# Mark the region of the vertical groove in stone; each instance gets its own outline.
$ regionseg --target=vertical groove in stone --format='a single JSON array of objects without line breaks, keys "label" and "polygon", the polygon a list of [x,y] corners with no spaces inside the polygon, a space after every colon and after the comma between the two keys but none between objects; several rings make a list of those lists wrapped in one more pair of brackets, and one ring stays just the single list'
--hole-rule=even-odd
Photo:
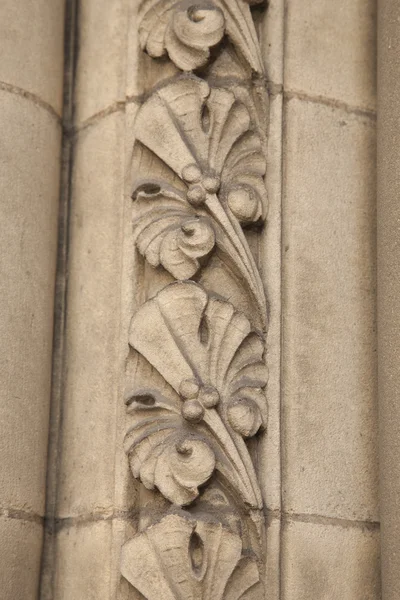
[{"label": "vertical groove in stone", "polygon": [[400,80],[400,4],[395,0],[379,0],[378,5],[378,199],[377,205],[378,227],[378,372],[380,427],[380,495],[382,554],[383,600],[397,600],[400,596],[400,404],[399,396],[400,384],[400,279],[399,275],[400,255]]},{"label": "vertical groove in stone", "polygon": [[260,478],[265,507],[268,512],[267,541],[265,554],[266,566],[266,595],[271,600],[280,600],[280,594],[281,510],[281,425],[280,421],[281,401],[281,318],[282,314],[281,291],[281,266],[282,162],[283,158],[282,147],[282,116],[283,96],[282,92],[284,49],[284,0],[274,0],[268,4],[268,10],[260,9],[260,38],[269,94],[269,111],[266,185],[267,189],[268,203],[267,225],[260,236],[260,268],[269,305],[269,320],[266,349],[266,360],[269,371],[269,377],[267,389],[268,403],[268,430],[260,445]]},{"label": "vertical groove in stone", "polygon": [[280,369],[280,472],[281,484],[280,493],[281,515],[280,537],[279,558],[279,600],[284,600],[284,583],[283,579],[284,575],[284,523],[282,517],[284,502],[284,450],[285,438],[283,412],[284,410],[284,372],[283,368],[284,352],[283,320],[284,286],[284,248],[283,244],[284,236],[284,214],[285,192],[285,153],[286,125],[285,114],[286,110],[285,101],[285,74],[286,56],[287,22],[288,0],[282,0],[283,6],[282,24],[283,30],[282,69],[282,115],[281,134],[282,138],[281,142],[282,146],[281,175],[281,291],[280,295],[281,309],[281,346],[280,350],[281,354]]},{"label": "vertical groove in stone", "polygon": [[63,387],[65,368],[64,339],[66,324],[66,311],[68,272],[69,221],[73,151],[73,137],[74,101],[73,103],[75,69],[78,49],[76,45],[78,40],[77,31],[78,22],[77,17],[79,0],[66,0],[65,13],[64,48],[64,75],[62,123],[63,125],[59,203],[57,260],[55,290],[53,345],[52,376],[48,455],[46,489],[46,502],[44,543],[42,555],[40,591],[40,600],[52,600],[54,591],[56,531],[55,526],[57,503],[57,488],[60,442],[62,431],[62,413]]}]

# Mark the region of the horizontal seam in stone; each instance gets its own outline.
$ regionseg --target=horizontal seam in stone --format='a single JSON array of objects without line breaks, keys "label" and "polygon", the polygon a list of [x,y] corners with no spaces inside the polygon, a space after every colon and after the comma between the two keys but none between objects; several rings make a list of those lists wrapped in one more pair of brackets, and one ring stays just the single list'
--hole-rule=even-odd
[{"label": "horizontal seam in stone", "polygon": [[131,510],[124,510],[108,512],[88,513],[67,517],[56,517],[55,519],[45,518],[45,529],[52,531],[84,524],[90,524],[105,521],[107,522],[115,520],[130,521],[139,515],[139,509],[133,509]]},{"label": "horizontal seam in stone", "polygon": [[286,101],[287,100],[295,99],[306,102],[323,105],[343,111],[349,114],[363,117],[375,121],[376,119],[376,111],[370,109],[349,105],[348,103],[335,99],[323,96],[317,96],[306,94],[308,93],[292,90],[284,90],[283,94]]},{"label": "horizontal seam in stone", "polygon": [[1,81],[0,82],[0,90],[5,91],[23,98],[31,102],[36,106],[43,109],[47,112],[56,120],[59,125],[63,122],[61,117],[52,106],[34,94],[17,86]]},{"label": "horizontal seam in stone", "polygon": [[125,101],[118,101],[100,111],[94,114],[88,118],[78,125],[71,128],[65,128],[65,132],[67,136],[72,137],[76,136],[76,135],[99,122],[104,118],[118,112],[121,112],[125,109],[126,103]]},{"label": "horizontal seam in stone", "polygon": [[[67,517],[60,517],[52,520],[45,518],[45,528],[49,531],[55,531],[80,525],[87,525],[100,522],[107,522],[116,520],[129,522],[138,517],[154,514],[161,514],[162,511],[150,511],[139,507],[135,509],[108,512],[88,513]],[[321,525],[338,526],[344,528],[352,528],[365,529],[373,531],[380,529],[380,523],[375,521],[346,519],[342,518],[338,518],[315,514],[299,513],[285,513],[278,510],[265,509],[264,514],[266,519],[269,524],[273,521],[298,522]]]},{"label": "horizontal seam in stone", "polygon": [[5,518],[16,520],[20,520],[25,521],[34,522],[38,524],[43,525],[44,521],[44,517],[36,513],[25,511],[20,509],[12,508],[8,508],[0,507],[0,517]]},{"label": "horizontal seam in stone", "polygon": [[336,517],[330,517],[316,514],[298,513],[282,513],[282,520],[288,522],[300,522],[304,523],[337,526],[344,528],[356,528],[360,529],[376,530],[380,528],[380,523],[376,521],[362,520],[348,519]]},{"label": "horizontal seam in stone", "polygon": [[[111,521],[116,520],[130,522],[134,519],[140,517],[162,516],[162,514],[167,514],[168,511],[156,510],[137,507],[129,510],[110,511],[86,513],[67,517],[45,518],[45,528],[50,531],[62,529],[79,525],[86,525],[103,521]],[[235,511],[221,509],[221,514],[226,516],[232,514],[239,514]],[[194,514],[192,518],[197,518]]]},{"label": "horizontal seam in stone", "polygon": [[[283,93],[284,99],[288,101],[295,99],[305,102],[326,106],[337,109],[356,116],[360,116],[376,122],[376,111],[373,110],[350,105],[345,102],[335,99],[323,96],[317,96],[306,94],[308,93],[292,90],[283,90],[282,84],[276,84],[271,81],[266,83],[270,96],[276,96]],[[86,129],[99,123],[102,119],[115,113],[124,111],[126,106],[133,103],[141,104],[144,100],[144,96],[129,96],[124,100],[118,101],[112,104],[91,116],[78,125],[69,129],[65,128],[66,135],[73,138],[78,134]],[[52,108],[41,101],[44,107],[47,107],[59,119],[55,112]],[[256,87],[255,85],[250,87]]]}]

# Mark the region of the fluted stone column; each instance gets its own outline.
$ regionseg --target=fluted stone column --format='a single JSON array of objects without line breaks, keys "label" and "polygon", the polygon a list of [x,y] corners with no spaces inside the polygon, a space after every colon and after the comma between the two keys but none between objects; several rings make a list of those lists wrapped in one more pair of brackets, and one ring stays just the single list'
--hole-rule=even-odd
[{"label": "fluted stone column", "polygon": [[382,554],[383,600],[397,600],[400,596],[400,382],[400,4],[395,0],[381,0],[377,3],[379,8],[378,31],[378,256],[378,331],[380,438],[380,480],[381,494],[380,499],[382,530]]},{"label": "fluted stone column", "polygon": [[64,0],[22,0],[18,2],[3,0],[0,7],[0,125],[1,129],[0,156],[0,271],[1,283],[0,306],[0,465],[0,595],[3,600],[36,599],[38,592],[43,530],[52,352],[53,306],[57,242],[63,67]]}]

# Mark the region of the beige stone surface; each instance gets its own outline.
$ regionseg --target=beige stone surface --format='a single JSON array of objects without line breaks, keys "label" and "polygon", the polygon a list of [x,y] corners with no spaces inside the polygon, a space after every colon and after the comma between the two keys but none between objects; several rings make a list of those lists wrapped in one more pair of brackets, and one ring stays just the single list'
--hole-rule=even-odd
[{"label": "beige stone surface", "polygon": [[54,282],[55,274],[59,178],[60,129],[54,118],[46,111],[24,98],[0,91],[2,130],[0,173],[0,201],[1,223],[0,275],[2,283],[2,292],[0,296],[0,336],[2,341],[0,355],[1,400],[0,405],[0,505],[43,514],[45,491],[47,436],[49,414]]},{"label": "beige stone surface", "polygon": [[64,17],[64,10],[65,0],[39,0],[35,1],[27,0],[21,0],[17,2],[13,0],[3,0],[1,4],[0,33],[0,54],[2,58],[0,65],[0,82],[21,88],[37,96],[43,101],[49,104],[60,116],[62,108],[62,88]]},{"label": "beige stone surface", "polygon": [[378,335],[380,446],[380,493],[382,528],[382,588],[384,600],[397,600],[400,596],[400,406],[399,398],[400,380],[400,279],[399,275],[400,253],[400,151],[400,83],[398,75],[400,67],[400,4],[394,0],[382,0],[379,4],[379,38],[378,55],[379,59],[378,100],[378,198],[377,206],[378,220]]},{"label": "beige stone surface", "polygon": [[59,515],[66,516],[112,509],[114,497],[114,469],[116,438],[116,414],[118,403],[122,402],[121,367],[118,362],[121,260],[123,197],[121,162],[121,141],[123,137],[123,117],[118,113],[109,116],[81,133],[76,143],[70,233],[70,252],[66,350],[68,369],[65,385],[65,392],[59,498]]},{"label": "beige stone surface", "polygon": [[56,548],[58,561],[55,575],[56,579],[56,585],[53,600],[107,600],[112,597],[110,587],[111,573],[110,569],[111,553],[111,543],[112,521],[107,521],[82,523],[76,526],[66,527],[61,530],[58,535]]},{"label": "beige stone surface", "polygon": [[118,0],[111,2],[107,0],[89,0],[81,4],[79,12],[79,49],[75,85],[75,102],[76,108],[75,117],[77,125],[96,114],[125,100],[126,79],[127,41],[128,16],[131,3],[126,0]]},{"label": "beige stone surface", "polygon": [[375,107],[376,86],[375,82],[376,74],[376,0],[339,0],[335,2],[328,0],[291,0],[287,6],[285,41],[285,89],[301,92],[315,96],[323,96],[363,108],[371,109]]},{"label": "beige stone surface", "polygon": [[39,575],[43,532],[41,524],[29,521],[0,517],[0,538],[1,542],[0,559],[1,566],[0,571],[0,593],[2,600],[36,600],[39,584]]},{"label": "beige stone surface", "polygon": [[260,446],[260,475],[264,501],[268,510],[279,510],[281,503],[281,475],[280,426],[281,366],[281,233],[282,155],[282,122],[283,106],[282,95],[279,94],[271,99],[270,108],[270,119],[268,143],[268,160],[266,181],[268,197],[268,206],[267,225],[260,239],[260,269],[268,300],[269,314],[269,320],[266,349],[266,360],[269,371],[269,376],[267,389],[268,411],[268,434],[262,440]]},{"label": "beige stone surface", "polygon": [[266,537],[265,566],[265,573],[266,589],[268,593],[267,598],[273,600],[281,600],[281,545],[282,541],[281,528],[282,526],[280,517],[273,516],[270,518],[266,517],[267,521]]},{"label": "beige stone surface", "polygon": [[286,114],[285,175],[283,209],[283,434],[284,441],[283,484],[284,509],[290,512],[318,514],[349,519],[378,520],[377,420],[375,342],[375,175],[373,167],[375,159],[375,127],[371,120],[329,107],[292,99],[287,103]]},{"label": "beige stone surface", "polygon": [[379,543],[379,531],[362,528],[318,523],[290,522],[284,526],[282,562],[282,600],[380,600]]},{"label": "beige stone surface", "polygon": [[[268,75],[273,83],[283,83],[283,33],[286,26],[286,81],[289,92],[285,105],[278,87],[273,87],[268,162],[269,228],[261,243],[261,274],[268,294],[270,322],[267,356],[270,367],[268,435],[260,445],[262,455],[258,462],[263,497],[269,509],[266,558],[268,598],[278,600],[282,584],[284,600],[379,600],[378,533],[375,523],[364,530],[358,521],[378,519],[376,447],[374,253],[374,122],[370,119],[328,106],[290,99],[290,90],[368,109],[374,108],[372,7],[370,2],[362,3],[289,2],[284,25],[284,4],[279,0],[270,0],[270,19],[263,29],[262,40],[272,50],[267,59]],[[154,271],[146,267],[143,286],[135,283],[130,199],[124,198],[124,181],[131,194],[130,173],[134,130],[130,115],[123,115],[126,70],[128,96],[143,92],[143,87],[172,73],[161,60],[153,71],[149,57],[143,61],[139,84],[135,67],[137,52],[137,21],[126,39],[131,3],[88,0],[80,8],[75,117],[78,127],[97,115],[75,140],[71,206],[65,393],[63,406],[58,516],[83,518],[59,523],[54,600],[135,600],[139,596],[119,573],[119,548],[133,536],[126,521],[115,520],[115,513],[137,501],[133,483],[128,483],[122,440],[125,429],[123,375],[127,350],[127,333],[134,302],[154,293],[169,281],[166,276],[155,284]],[[170,129],[154,109],[148,112],[137,130],[144,144],[168,163],[181,140],[169,144]],[[174,359],[159,331],[140,336],[140,347],[147,360],[159,367]],[[306,520],[309,514],[334,517],[333,521],[287,523],[282,538],[280,528],[280,453],[283,447],[284,509]],[[285,166],[283,213],[283,317],[284,331],[282,364],[280,355],[281,281],[280,263],[282,123],[286,137],[283,157]],[[165,469],[157,468],[157,484],[168,497],[175,498],[170,479],[164,486],[168,460]],[[166,381],[178,385],[183,369],[166,369]],[[148,161],[149,178],[163,175],[156,158]],[[134,365],[127,368],[127,385],[139,380]],[[142,519],[143,526],[152,520],[150,501]],[[133,165],[133,179],[142,176],[145,168]],[[132,336],[145,324],[139,313]],[[158,138],[157,128],[164,130],[164,141]],[[154,475],[149,467],[143,475],[149,479]],[[131,102],[127,112],[136,113],[136,106]],[[158,315],[153,305],[150,322]],[[155,134],[148,135],[149,124],[154,126]]]},{"label": "beige stone surface", "polygon": [[[268,4],[268,10],[266,18],[262,19],[259,35],[261,44],[264,62],[269,81],[276,85],[282,86],[284,74],[284,52],[285,20],[284,11],[285,13],[285,5],[284,0],[270,0]],[[271,122],[275,121],[273,117],[269,121]],[[270,90],[274,92],[277,90]]]}]

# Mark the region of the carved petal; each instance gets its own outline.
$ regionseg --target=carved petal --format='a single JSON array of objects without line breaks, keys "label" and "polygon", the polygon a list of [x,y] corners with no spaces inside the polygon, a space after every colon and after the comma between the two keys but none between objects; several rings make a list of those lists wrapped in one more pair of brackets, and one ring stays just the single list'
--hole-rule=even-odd
[{"label": "carved petal", "polygon": [[161,265],[177,279],[187,279],[193,276],[200,267],[200,259],[207,256],[212,250],[215,244],[215,233],[209,218],[198,216],[179,191],[164,185],[163,188],[153,182],[147,182],[140,185],[134,193],[135,204],[134,237],[138,250],[144,255],[150,264],[156,267]]},{"label": "carved petal", "polygon": [[149,489],[157,487],[168,500],[181,506],[191,503],[198,495],[198,487],[207,481],[214,471],[215,465],[214,452],[202,437],[187,429],[174,400],[169,399],[155,391],[147,389],[135,392],[127,401],[129,413],[136,417],[135,423],[127,432],[124,443],[133,475],[141,479],[142,483]]},{"label": "carved petal", "polygon": [[265,217],[267,205],[266,189],[264,181],[266,162],[259,137],[252,132],[248,132],[236,142],[223,166],[221,179],[222,183],[221,194],[226,199],[231,210],[241,223],[251,223]]},{"label": "carved petal", "polygon": [[[246,503],[255,508],[261,507],[261,497],[252,463],[242,437],[253,436],[264,421],[265,397],[261,389],[266,383],[266,375],[262,360],[263,344],[257,343],[258,337],[253,331],[246,316],[236,311],[231,304],[218,298],[209,298],[203,288],[192,282],[170,284],[141,307],[131,321],[129,344],[143,355],[177,393],[183,395],[182,416],[190,422],[202,423],[202,431],[208,431],[213,435],[208,441],[216,456],[216,467],[237,491]],[[257,378],[253,380],[247,370],[249,366],[257,372]],[[260,395],[255,402],[250,392],[255,387]],[[240,419],[243,414],[246,418],[243,425]],[[193,382],[189,388],[186,382]],[[184,386],[189,392],[183,391]]]},{"label": "carved petal", "polygon": [[193,521],[177,515],[169,515],[160,522],[134,537],[123,546],[121,571],[125,578],[148,600],[193,600],[239,600],[243,593],[259,581],[259,574],[255,562],[249,559],[241,559],[242,542],[239,536],[223,528],[221,524]]},{"label": "carved petal", "polygon": [[249,8],[243,0],[199,0],[195,1],[167,0],[146,0],[142,3],[139,13],[140,24],[139,29],[140,45],[153,57],[160,57],[166,52],[179,69],[186,71],[190,71],[202,66],[207,63],[210,53],[209,49],[219,43],[226,32],[240,53],[250,65],[254,71],[261,73],[263,69],[258,41]]}]

